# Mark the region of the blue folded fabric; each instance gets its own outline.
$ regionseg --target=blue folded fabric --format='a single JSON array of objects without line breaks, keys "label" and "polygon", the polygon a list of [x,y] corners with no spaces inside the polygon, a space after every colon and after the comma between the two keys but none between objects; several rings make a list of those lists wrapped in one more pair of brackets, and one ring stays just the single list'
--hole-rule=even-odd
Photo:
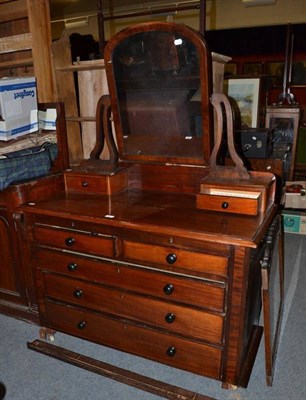
[{"label": "blue folded fabric", "polygon": [[19,182],[44,176],[48,174],[51,168],[53,160],[57,157],[57,145],[47,142],[42,145],[5,154],[1,156],[0,163],[0,190],[7,188],[10,184]]}]

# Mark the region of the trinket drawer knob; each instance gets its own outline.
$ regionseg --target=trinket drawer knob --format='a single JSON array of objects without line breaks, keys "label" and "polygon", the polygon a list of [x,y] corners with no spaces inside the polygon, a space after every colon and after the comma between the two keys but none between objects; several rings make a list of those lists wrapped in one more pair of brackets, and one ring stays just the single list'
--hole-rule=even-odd
[{"label": "trinket drawer knob", "polygon": [[223,202],[221,206],[223,209],[227,209],[229,207],[229,203],[227,202]]}]

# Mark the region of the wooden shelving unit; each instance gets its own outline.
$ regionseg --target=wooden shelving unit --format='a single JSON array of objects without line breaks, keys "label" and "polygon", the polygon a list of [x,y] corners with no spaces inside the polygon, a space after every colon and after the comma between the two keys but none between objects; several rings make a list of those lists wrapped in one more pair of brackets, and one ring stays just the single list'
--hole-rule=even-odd
[{"label": "wooden shelving unit", "polygon": [[51,46],[52,40],[50,19],[49,0],[13,0],[0,3],[0,77],[9,76],[20,76],[35,75],[37,82],[38,103],[53,102],[57,100],[56,86],[53,71],[53,64],[51,50]]},{"label": "wooden shelving unit", "polygon": [[94,148],[96,137],[96,109],[98,101],[101,95],[108,94],[104,63],[102,59],[86,61],[74,62],[72,60],[70,47],[69,32],[65,31],[60,39],[52,43],[52,51],[54,59],[54,72],[57,86],[58,98],[65,104],[67,131],[71,165],[78,164],[84,159],[89,158],[89,154]]}]

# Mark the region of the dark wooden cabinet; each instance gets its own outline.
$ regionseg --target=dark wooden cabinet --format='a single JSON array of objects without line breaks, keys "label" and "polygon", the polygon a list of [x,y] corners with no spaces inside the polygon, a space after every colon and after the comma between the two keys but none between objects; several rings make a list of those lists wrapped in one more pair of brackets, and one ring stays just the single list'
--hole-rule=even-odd
[{"label": "dark wooden cabinet", "polygon": [[18,276],[16,269],[17,263],[13,253],[18,253],[14,248],[18,247],[18,241],[16,231],[14,225],[13,217],[6,208],[1,207],[0,212],[0,235],[1,239],[0,244],[1,258],[0,271],[1,281],[0,279],[1,287],[1,296],[4,304],[13,302],[19,305],[26,305],[25,293],[20,289],[24,287],[22,276]]},{"label": "dark wooden cabinet", "polygon": [[20,318],[30,320],[38,321],[37,304],[34,288],[32,272],[26,261],[26,253],[20,248],[20,244],[24,239],[20,230],[17,212],[18,207],[25,201],[36,201],[40,199],[48,193],[50,194],[62,189],[64,186],[63,176],[59,175],[54,175],[37,180],[10,186],[0,193],[0,227],[1,231],[0,240],[1,257],[0,270],[0,312]]},{"label": "dark wooden cabinet", "polygon": [[[18,212],[18,208],[25,202],[36,202],[59,191],[64,189],[64,179],[62,171],[68,167],[68,156],[65,130],[63,105],[59,103],[48,103],[50,107],[56,107],[57,113],[56,131],[58,155],[54,161],[51,172],[46,176],[23,182],[12,184],[8,187],[0,192],[0,251],[1,255],[0,270],[0,312],[20,318],[38,322],[38,314],[37,303],[32,272],[28,262],[28,255],[26,248],[22,249],[22,243],[26,238],[20,226],[20,222]],[[47,104],[41,104],[39,108],[44,108]]]}]

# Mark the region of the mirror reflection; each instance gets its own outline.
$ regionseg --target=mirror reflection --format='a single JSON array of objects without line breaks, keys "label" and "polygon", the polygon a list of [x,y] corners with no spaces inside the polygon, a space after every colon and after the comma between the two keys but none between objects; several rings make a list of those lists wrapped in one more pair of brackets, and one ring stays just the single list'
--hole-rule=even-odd
[{"label": "mirror reflection", "polygon": [[122,40],[115,48],[112,55],[113,70],[116,86],[118,108],[123,136],[123,153],[128,155],[174,157],[203,158],[200,83],[200,62],[197,48],[194,43],[179,32],[153,30],[135,33]]}]

